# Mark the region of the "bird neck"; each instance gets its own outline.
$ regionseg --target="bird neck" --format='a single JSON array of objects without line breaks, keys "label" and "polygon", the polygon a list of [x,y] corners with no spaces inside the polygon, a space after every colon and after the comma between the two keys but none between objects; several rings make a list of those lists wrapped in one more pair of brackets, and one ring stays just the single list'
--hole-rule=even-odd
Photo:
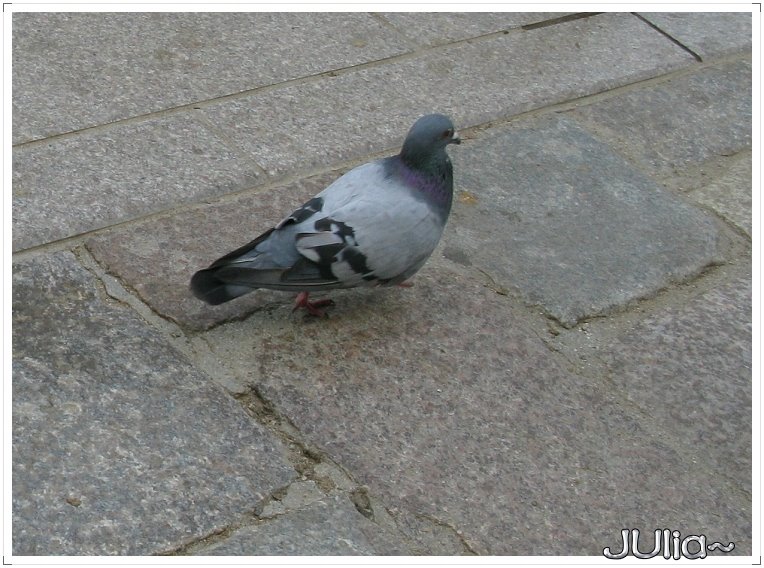
[{"label": "bird neck", "polygon": [[397,176],[437,210],[445,216],[450,212],[453,194],[453,170],[451,162],[446,152],[442,150],[439,152],[430,154],[425,160],[421,159],[414,161],[409,159],[402,153],[390,160],[395,165],[394,170]]}]

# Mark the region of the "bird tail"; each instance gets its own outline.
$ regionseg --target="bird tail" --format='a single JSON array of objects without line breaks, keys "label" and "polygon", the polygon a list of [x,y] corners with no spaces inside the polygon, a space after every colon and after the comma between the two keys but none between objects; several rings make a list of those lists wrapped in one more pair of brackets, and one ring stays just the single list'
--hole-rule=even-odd
[{"label": "bird tail", "polygon": [[211,305],[218,305],[227,302],[247,293],[252,291],[256,287],[233,284],[220,279],[216,275],[219,269],[216,267],[198,271],[193,276],[190,283],[190,288],[195,297]]},{"label": "bird tail", "polygon": [[274,266],[263,261],[263,256],[269,257],[255,252],[256,247],[268,239],[275,229],[270,229],[252,241],[218,259],[207,268],[196,272],[191,279],[190,288],[195,297],[211,305],[218,305],[229,301],[261,287],[266,287],[274,281],[283,270],[273,270]]}]

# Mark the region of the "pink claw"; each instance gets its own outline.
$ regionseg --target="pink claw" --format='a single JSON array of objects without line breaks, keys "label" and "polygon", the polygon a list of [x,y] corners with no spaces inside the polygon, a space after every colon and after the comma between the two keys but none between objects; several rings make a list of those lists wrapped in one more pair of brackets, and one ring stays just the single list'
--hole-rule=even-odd
[{"label": "pink claw", "polygon": [[330,299],[324,299],[313,302],[308,301],[309,292],[300,292],[295,299],[295,304],[293,308],[293,312],[300,308],[305,308],[310,315],[318,317],[324,317],[326,316],[325,312],[319,309],[320,307],[332,305],[335,303]]}]

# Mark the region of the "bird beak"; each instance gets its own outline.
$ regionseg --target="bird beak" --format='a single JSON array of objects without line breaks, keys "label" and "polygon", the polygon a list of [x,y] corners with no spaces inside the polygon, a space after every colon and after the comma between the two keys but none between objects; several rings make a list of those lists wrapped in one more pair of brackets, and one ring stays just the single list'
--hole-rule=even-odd
[{"label": "bird beak", "polygon": [[460,144],[461,144],[461,139],[459,136],[457,131],[454,131],[454,133],[449,143]]}]

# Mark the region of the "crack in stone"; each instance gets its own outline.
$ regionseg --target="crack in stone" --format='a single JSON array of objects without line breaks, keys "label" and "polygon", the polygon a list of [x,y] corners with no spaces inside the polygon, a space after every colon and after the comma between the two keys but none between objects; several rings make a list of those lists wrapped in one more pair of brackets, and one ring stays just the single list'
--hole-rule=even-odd
[{"label": "crack in stone", "polygon": [[465,552],[471,555],[479,555],[479,553],[469,544],[461,531],[449,523],[429,514],[424,513],[420,513],[415,515],[418,518],[422,520],[427,521],[442,529],[445,529],[453,534],[465,550]]},{"label": "crack in stone", "polygon": [[255,523],[250,522],[248,523],[244,520],[240,520],[213,531],[205,535],[190,540],[174,548],[156,552],[151,555],[156,556],[175,556],[192,555],[214,544],[224,541],[241,528]]},{"label": "crack in stone", "polygon": [[252,510],[243,514],[237,519],[223,527],[214,530],[204,535],[189,540],[171,549],[154,553],[153,555],[166,556],[203,554],[204,550],[231,537],[234,533],[242,529],[263,524],[278,518],[306,508],[317,500],[312,500],[279,510],[270,511],[264,514],[270,504],[282,502],[288,495],[291,489],[297,485],[306,483],[301,480],[295,480],[284,486],[277,488],[260,500]]},{"label": "crack in stone", "polygon": [[279,413],[272,401],[264,397],[257,386],[250,385],[248,390],[243,393],[233,395],[249,415],[255,419],[284,442],[285,446],[289,452],[288,459],[297,472],[306,479],[312,479],[315,466],[322,462],[325,458],[323,453],[308,447],[302,439],[300,432],[288,418]]},{"label": "crack in stone", "polygon": [[488,279],[488,283],[484,285],[499,295],[508,296],[509,292],[507,288],[497,283],[495,279],[486,271],[478,267],[476,267],[478,271],[484,275]]}]

